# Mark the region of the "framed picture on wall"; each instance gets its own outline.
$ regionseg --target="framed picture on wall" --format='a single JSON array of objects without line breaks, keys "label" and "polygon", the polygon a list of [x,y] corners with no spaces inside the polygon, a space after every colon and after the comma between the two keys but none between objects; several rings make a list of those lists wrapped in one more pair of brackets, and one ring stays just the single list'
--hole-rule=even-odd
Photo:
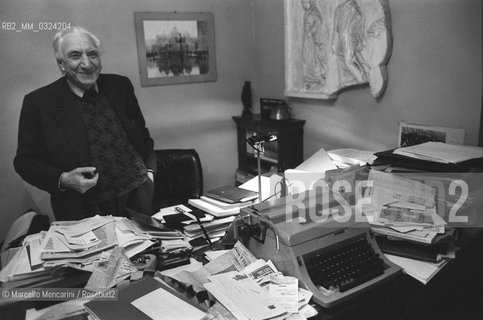
[{"label": "framed picture on wall", "polygon": [[134,12],[137,47],[141,81],[143,87],[150,86],[213,81],[217,80],[214,31],[214,14],[208,13],[148,12]]}]

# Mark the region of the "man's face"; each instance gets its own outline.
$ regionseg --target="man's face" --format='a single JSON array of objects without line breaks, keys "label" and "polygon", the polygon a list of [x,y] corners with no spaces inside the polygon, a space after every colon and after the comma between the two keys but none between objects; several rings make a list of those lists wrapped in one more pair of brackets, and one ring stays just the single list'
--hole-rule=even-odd
[{"label": "man's face", "polygon": [[63,56],[62,60],[58,63],[60,70],[65,73],[67,78],[71,83],[80,88],[86,90],[94,85],[100,73],[102,68],[99,50],[89,35],[73,33],[65,36],[61,49]]}]

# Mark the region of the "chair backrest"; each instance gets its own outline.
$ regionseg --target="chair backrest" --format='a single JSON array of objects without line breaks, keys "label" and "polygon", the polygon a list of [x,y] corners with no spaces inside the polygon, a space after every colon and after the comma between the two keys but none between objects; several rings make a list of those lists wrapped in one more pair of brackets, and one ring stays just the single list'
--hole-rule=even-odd
[{"label": "chair backrest", "polygon": [[170,206],[183,203],[187,203],[188,199],[193,198],[199,198],[203,192],[203,177],[201,163],[198,153],[193,149],[164,149],[155,151],[157,158],[157,171],[155,181],[155,192],[153,202],[153,208],[156,210],[163,207]]},{"label": "chair backrest", "polygon": [[28,235],[38,233],[41,231],[48,230],[50,227],[50,220],[48,216],[36,212],[32,210],[28,210],[17,218],[11,225],[6,235],[3,243],[1,249],[2,252],[10,248],[21,246],[24,238]]}]

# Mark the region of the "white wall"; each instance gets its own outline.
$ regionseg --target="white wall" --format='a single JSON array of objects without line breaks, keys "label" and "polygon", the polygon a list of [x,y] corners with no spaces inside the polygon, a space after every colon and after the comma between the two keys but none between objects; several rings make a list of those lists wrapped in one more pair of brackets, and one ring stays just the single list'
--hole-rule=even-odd
[{"label": "white wall", "polygon": [[[388,65],[388,87],[379,101],[372,97],[368,87],[347,89],[334,100],[289,99],[294,111],[294,117],[307,120],[305,128],[304,151],[306,157],[322,147],[327,148],[354,147],[377,151],[396,147],[398,142],[398,123],[402,120],[413,123],[462,128],[466,130],[465,144],[477,145],[480,126],[480,117],[482,98],[482,0],[394,0],[389,2],[392,16],[393,52]],[[284,76],[283,2],[278,0],[255,1],[255,31],[258,88],[256,93],[261,97],[283,98]]]},{"label": "white wall", "polygon": [[[237,166],[235,126],[231,116],[240,115],[242,108],[240,97],[243,83],[253,77],[254,72],[252,44],[253,38],[252,8],[250,0],[123,0],[88,0],[84,1],[64,0],[31,1],[26,0],[1,0],[0,5],[0,21],[32,22],[47,21],[64,21],[84,26],[99,36],[105,47],[103,59],[104,73],[119,73],[129,77],[133,83],[139,101],[157,148],[194,148],[199,152],[204,172],[205,188],[234,183],[234,172]],[[0,242],[14,218],[33,205],[29,199],[21,179],[14,171],[12,162],[16,151],[19,114],[23,96],[27,93],[57,79],[60,75],[57,69],[51,48],[54,31],[16,33],[0,30],[0,142],[0,175],[2,179],[0,186],[0,198],[2,221],[0,225]],[[215,38],[218,80],[211,82],[164,86],[140,87],[133,11],[174,12],[213,12],[215,24]]]}]

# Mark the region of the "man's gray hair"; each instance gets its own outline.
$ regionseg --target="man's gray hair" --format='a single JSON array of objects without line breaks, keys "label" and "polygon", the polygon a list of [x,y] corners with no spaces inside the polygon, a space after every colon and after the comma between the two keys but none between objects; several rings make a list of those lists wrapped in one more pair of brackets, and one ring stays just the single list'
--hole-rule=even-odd
[{"label": "man's gray hair", "polygon": [[61,61],[63,57],[62,46],[63,41],[66,35],[71,34],[85,34],[89,36],[93,41],[96,47],[100,50],[101,44],[100,40],[92,33],[86,29],[82,27],[78,26],[74,26],[74,27],[57,32],[54,37],[53,44],[54,54],[57,60],[57,61]]}]

